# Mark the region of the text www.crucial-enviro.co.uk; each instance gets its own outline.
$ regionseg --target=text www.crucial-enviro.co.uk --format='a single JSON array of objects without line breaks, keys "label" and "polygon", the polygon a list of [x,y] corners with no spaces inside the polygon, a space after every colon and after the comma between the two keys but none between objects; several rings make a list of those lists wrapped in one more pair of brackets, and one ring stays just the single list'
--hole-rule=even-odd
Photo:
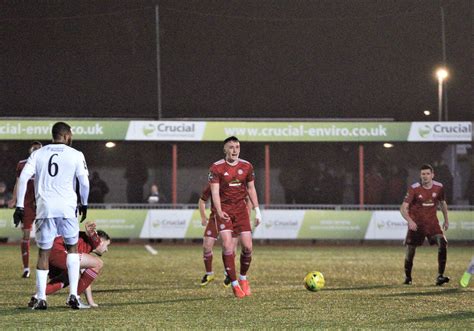
[{"label": "text www.crucial-enviro.co.uk", "polygon": [[[51,133],[52,125],[24,125],[21,123],[8,123],[0,126],[0,134],[11,134],[18,135],[22,134],[29,135],[45,135]],[[71,129],[73,134],[86,135],[103,135],[103,126],[99,123],[93,123],[95,124],[72,126]]]},{"label": "text www.crucial-enviro.co.uk", "polygon": [[313,137],[332,137],[336,136],[347,137],[383,137],[387,136],[387,128],[382,125],[375,127],[368,128],[362,127],[357,127],[351,128],[334,125],[327,127],[323,127],[317,128],[313,127],[307,128],[303,125],[289,125],[285,127],[263,128],[242,128],[244,127],[236,128],[224,128],[226,135],[246,136],[255,137],[302,137],[306,136]]}]

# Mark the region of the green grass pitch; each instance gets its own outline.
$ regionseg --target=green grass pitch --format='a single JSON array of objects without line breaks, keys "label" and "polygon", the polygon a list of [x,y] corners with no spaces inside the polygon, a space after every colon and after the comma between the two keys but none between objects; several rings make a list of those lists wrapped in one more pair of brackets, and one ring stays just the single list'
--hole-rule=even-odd
[{"label": "green grass pitch", "polygon": [[[437,248],[427,246],[419,248],[415,257],[412,286],[401,285],[404,278],[403,270],[404,248],[400,246],[290,246],[256,245],[252,264],[249,274],[253,295],[240,300],[234,298],[231,291],[222,286],[222,264],[219,247],[214,252],[214,267],[217,275],[216,281],[201,289],[199,284],[203,271],[200,245],[153,244],[158,251],[157,255],[148,254],[143,245],[122,245],[112,245],[104,258],[105,266],[103,272],[93,285],[94,297],[100,308],[74,311],[65,307],[67,289],[48,297],[48,311],[33,311],[25,307],[35,287],[34,272],[31,279],[22,279],[19,246],[0,246],[2,265],[0,276],[0,329],[52,328],[127,329],[324,329],[449,329],[472,329],[474,322],[474,283],[468,289],[460,289],[458,282],[473,254],[473,246],[449,246],[446,275],[451,276],[451,282],[439,288],[434,285],[437,269]],[[303,277],[309,271],[320,271],[325,275],[326,285],[321,292],[308,292],[303,285]],[[32,246],[32,264],[36,262],[37,249]]]}]

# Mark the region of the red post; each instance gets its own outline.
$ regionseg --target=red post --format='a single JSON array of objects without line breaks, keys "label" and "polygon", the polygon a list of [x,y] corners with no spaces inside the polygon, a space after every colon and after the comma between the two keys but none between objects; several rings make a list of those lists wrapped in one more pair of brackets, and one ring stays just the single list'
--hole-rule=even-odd
[{"label": "red post", "polygon": [[364,166],[364,149],[363,145],[359,145],[359,201],[360,209],[363,209],[364,203],[364,177],[365,173]]},{"label": "red post", "polygon": [[271,197],[270,199],[270,195],[271,189],[270,191],[271,186],[270,179],[271,178],[270,173],[270,148],[268,144],[266,144],[265,147],[265,192],[265,204],[266,206],[270,205]]},{"label": "red post", "polygon": [[172,147],[172,202],[173,204],[177,204],[177,177],[178,157],[178,149],[176,144],[173,144]]}]

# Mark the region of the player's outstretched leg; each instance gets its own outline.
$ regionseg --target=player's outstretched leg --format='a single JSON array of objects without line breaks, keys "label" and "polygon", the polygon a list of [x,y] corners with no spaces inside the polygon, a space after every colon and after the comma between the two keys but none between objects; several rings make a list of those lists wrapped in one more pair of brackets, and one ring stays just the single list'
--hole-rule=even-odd
[{"label": "player's outstretched leg", "polygon": [[242,290],[237,280],[235,269],[234,257],[234,253],[232,252],[223,252],[223,255],[222,255],[225,268],[231,280],[232,288],[234,295],[238,298],[242,298],[246,295],[245,294]]},{"label": "player's outstretched leg", "polygon": [[21,244],[21,251],[23,266],[24,267],[23,271],[22,278],[29,278],[30,276],[29,262],[30,246],[30,242],[29,238],[27,239],[22,239]]},{"label": "player's outstretched leg", "polygon": [[247,279],[247,271],[249,270],[252,259],[252,241],[251,232],[242,232],[241,235],[242,249],[240,257],[240,267],[239,284],[246,296],[251,296],[251,291],[249,283]]},{"label": "player's outstretched leg", "polygon": [[212,268],[213,254],[212,250],[210,251],[204,251],[203,254],[203,259],[205,267],[206,272],[201,281],[201,282],[200,286],[203,287],[207,285],[212,281],[215,279],[214,272],[213,274]]},{"label": "player's outstretched leg", "polygon": [[[47,249],[41,248],[42,247],[39,242],[38,245],[40,246],[36,272],[36,300],[33,301],[28,304],[29,307],[31,303],[31,309],[36,310],[47,310],[46,295],[46,289],[47,281],[49,270],[49,264],[48,262],[50,249],[48,248]],[[46,243],[43,247],[49,247]]]},{"label": "player's outstretched leg", "polygon": [[463,275],[460,281],[460,285],[465,288],[468,286],[472,276],[473,273],[474,275],[474,257],[473,257],[466,271]]},{"label": "player's outstretched leg", "polygon": [[[225,269],[224,267],[224,275],[225,277],[223,281],[223,285],[226,289],[227,288],[231,285],[232,281],[229,275]],[[236,252],[239,240],[239,238],[237,237],[233,237],[232,239],[234,247],[234,255],[236,254],[235,251]]]},{"label": "player's outstretched leg", "polygon": [[438,275],[436,279],[436,285],[439,286],[443,285],[444,283],[448,283],[450,279],[447,277],[443,276],[445,270],[447,259],[447,241],[444,236],[441,236],[441,235],[436,237],[436,242],[438,246]]},{"label": "player's outstretched leg", "polygon": [[465,272],[462,277],[460,281],[460,283],[461,287],[465,288],[469,285],[470,281],[470,280],[472,276],[469,272]]},{"label": "player's outstretched leg", "polygon": [[416,246],[412,245],[407,245],[404,265],[405,271],[405,280],[403,284],[407,285],[411,285],[412,283],[412,272],[413,262],[416,250]]}]

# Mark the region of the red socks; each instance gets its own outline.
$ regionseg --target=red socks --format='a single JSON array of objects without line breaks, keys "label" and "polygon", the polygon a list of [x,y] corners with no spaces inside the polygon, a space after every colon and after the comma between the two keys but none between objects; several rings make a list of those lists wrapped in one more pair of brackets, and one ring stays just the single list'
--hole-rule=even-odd
[{"label": "red socks", "polygon": [[86,269],[82,274],[79,280],[77,292],[78,296],[79,295],[93,282],[98,275],[94,270],[90,269]]},{"label": "red socks", "polygon": [[212,271],[212,267],[213,255],[212,250],[211,252],[203,253],[203,259],[205,267],[206,273],[211,273]]},{"label": "red socks", "polygon": [[64,284],[61,282],[58,282],[54,283],[48,283],[46,287],[46,295],[49,295],[56,292],[61,289],[62,289]]},{"label": "red socks", "polygon": [[246,274],[249,269],[252,258],[252,253],[246,253],[242,252],[240,256],[240,273],[242,276],[246,275]]},{"label": "red socks", "polygon": [[233,253],[227,254],[223,253],[222,257],[225,269],[227,273],[232,282],[237,280],[235,266],[234,259],[234,255]]},{"label": "red socks", "polygon": [[[97,278],[98,274],[94,270],[90,269],[86,269],[82,274],[79,280],[77,293],[80,294]],[[54,278],[47,284],[46,291],[46,295],[52,294],[59,290],[63,288],[65,283],[68,287],[67,280],[67,272],[65,272],[60,275]]]}]

